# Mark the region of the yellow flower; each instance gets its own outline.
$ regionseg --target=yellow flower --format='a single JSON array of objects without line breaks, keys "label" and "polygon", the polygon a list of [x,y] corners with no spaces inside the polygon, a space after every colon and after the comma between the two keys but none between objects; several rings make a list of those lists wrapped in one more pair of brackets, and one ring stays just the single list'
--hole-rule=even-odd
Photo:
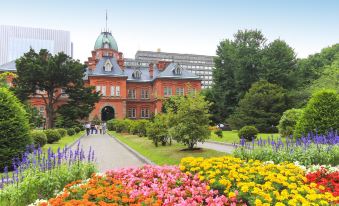
[{"label": "yellow flower", "polygon": [[245,193],[249,191],[249,190],[248,186],[245,186],[245,185],[241,187],[241,191]]},{"label": "yellow flower", "polygon": [[230,192],[228,196],[229,198],[233,198],[237,196],[236,195],[234,192]]},{"label": "yellow flower", "polygon": [[257,198],[255,201],[255,206],[262,206],[263,204],[261,200]]}]

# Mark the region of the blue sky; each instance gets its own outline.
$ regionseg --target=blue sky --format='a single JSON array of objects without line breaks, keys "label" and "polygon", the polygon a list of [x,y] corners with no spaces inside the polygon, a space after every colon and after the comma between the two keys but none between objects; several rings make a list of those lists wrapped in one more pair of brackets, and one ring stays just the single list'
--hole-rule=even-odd
[{"label": "blue sky", "polygon": [[118,44],[119,50],[124,53],[125,57],[134,57],[136,50],[147,50],[156,51],[158,47],[163,51],[168,52],[189,53],[211,55],[215,55],[215,51],[218,44],[223,39],[232,38],[234,33],[241,29],[260,29],[264,34],[269,42],[277,38],[283,39],[294,49],[298,56],[302,58],[319,51],[323,48],[339,42],[339,1],[333,0],[269,0],[254,1],[246,0],[231,1],[225,0],[208,0],[204,1],[194,0],[175,0],[153,1],[149,0],[89,1],[74,1],[66,0],[50,1],[46,0],[42,1],[38,0],[27,1],[21,0],[10,1],[6,0],[0,2],[0,24],[67,30],[71,31],[71,39],[74,44],[74,56],[82,61],[87,59],[101,30],[105,25],[105,10],[108,9],[108,27],[112,32]]}]

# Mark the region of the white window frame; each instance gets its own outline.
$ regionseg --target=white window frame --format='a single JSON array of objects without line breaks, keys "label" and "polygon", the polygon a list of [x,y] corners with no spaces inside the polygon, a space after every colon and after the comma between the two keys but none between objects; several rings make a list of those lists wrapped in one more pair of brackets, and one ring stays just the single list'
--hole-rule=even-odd
[{"label": "white window frame", "polygon": [[115,96],[115,86],[111,86],[110,91],[110,96]]},{"label": "white window frame", "polygon": [[136,89],[128,89],[128,99],[136,99]]},{"label": "white window frame", "polygon": [[184,88],[182,87],[177,87],[176,90],[176,95],[184,95]]},{"label": "white window frame", "polygon": [[133,108],[129,108],[128,111],[128,118],[136,118],[136,108],[132,107]]},{"label": "white window frame", "polygon": [[167,97],[172,96],[172,88],[170,87],[164,87],[164,96]]},{"label": "white window frame", "polygon": [[116,89],[115,93],[116,92],[115,96],[116,95],[118,98],[120,95],[120,86],[116,86],[115,90]]},{"label": "white window frame", "polygon": [[149,89],[142,89],[141,92],[141,99],[149,99]]},{"label": "white window frame", "polygon": [[150,116],[149,108],[144,107],[146,108],[141,108],[141,118],[149,118]]},{"label": "white window frame", "polygon": [[102,96],[106,96],[106,86],[101,86],[101,90]]}]

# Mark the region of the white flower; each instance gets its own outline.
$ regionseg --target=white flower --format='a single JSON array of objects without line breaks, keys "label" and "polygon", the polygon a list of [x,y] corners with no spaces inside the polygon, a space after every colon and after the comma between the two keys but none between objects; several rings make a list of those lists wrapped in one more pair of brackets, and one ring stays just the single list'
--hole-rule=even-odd
[{"label": "white flower", "polygon": [[42,203],[48,203],[48,205],[50,205],[47,200],[39,199],[38,199],[33,203],[32,203],[29,205],[27,206],[38,206]]}]

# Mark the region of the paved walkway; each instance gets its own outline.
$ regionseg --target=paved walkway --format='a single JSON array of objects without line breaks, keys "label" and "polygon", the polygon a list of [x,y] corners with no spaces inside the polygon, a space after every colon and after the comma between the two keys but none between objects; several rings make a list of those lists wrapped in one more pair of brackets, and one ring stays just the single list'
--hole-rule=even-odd
[{"label": "paved walkway", "polygon": [[222,152],[231,153],[234,149],[234,147],[229,145],[225,145],[209,142],[205,142],[203,143],[199,143],[198,142],[197,147],[208,148],[206,149],[211,149]]},{"label": "paved walkway", "polygon": [[[85,151],[87,156],[90,146],[94,149],[99,171],[104,173],[106,170],[120,168],[125,167],[140,166],[145,164],[141,161],[133,154],[129,151],[113,138],[106,134],[104,135],[95,134],[83,137],[80,141],[80,144]],[[76,143],[75,145],[72,147],[76,147]]]}]

